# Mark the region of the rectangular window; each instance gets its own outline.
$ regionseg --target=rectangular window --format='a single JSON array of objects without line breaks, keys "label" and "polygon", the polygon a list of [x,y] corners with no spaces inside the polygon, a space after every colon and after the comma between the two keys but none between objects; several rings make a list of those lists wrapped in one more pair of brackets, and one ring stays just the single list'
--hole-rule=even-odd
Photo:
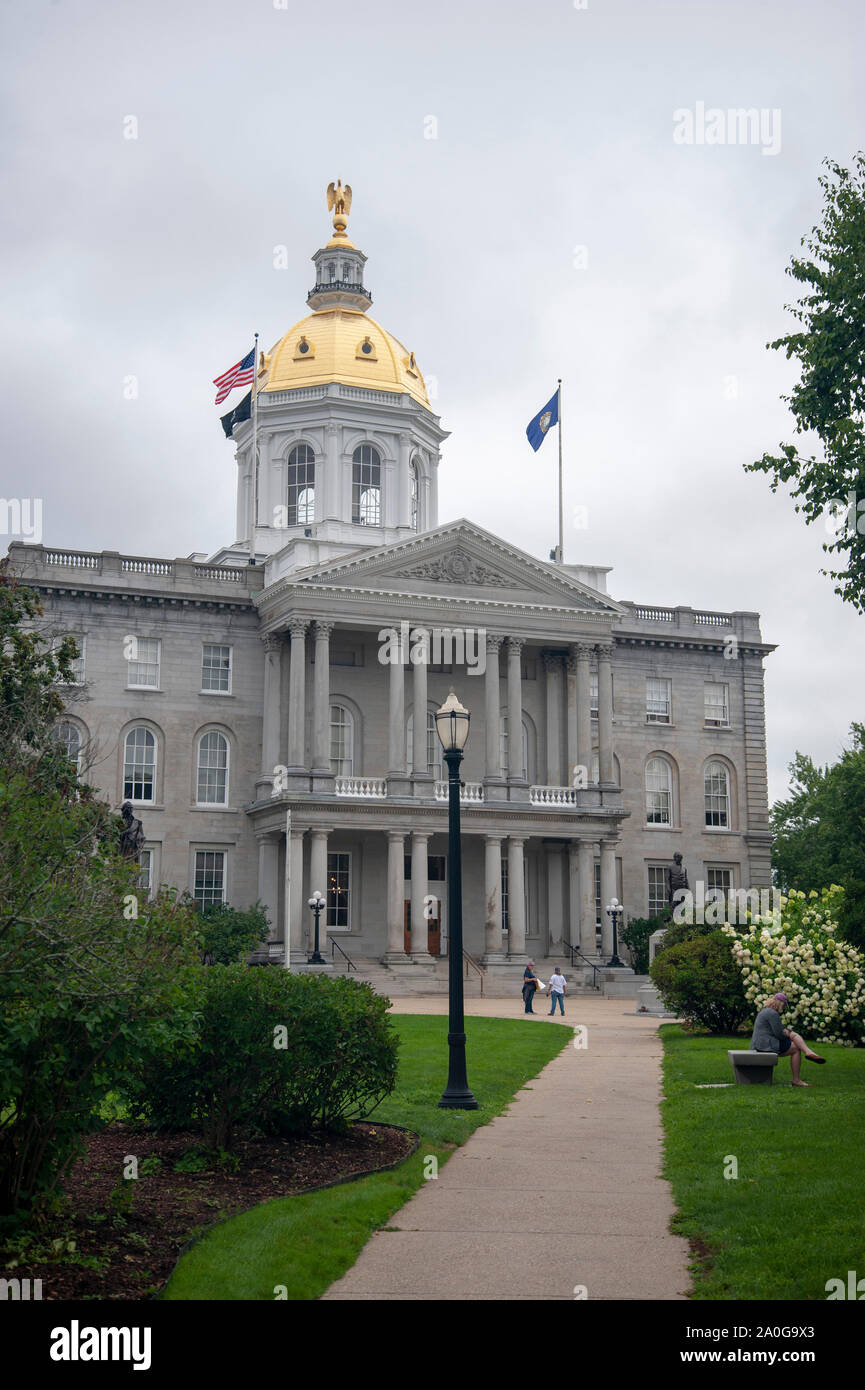
[{"label": "rectangular window", "polygon": [[727,683],[716,683],[706,682],[704,686],[704,716],[706,724],[713,727],[727,727],[729,723],[728,687]]},{"label": "rectangular window", "polygon": [[594,720],[598,720],[599,702],[599,677],[597,672],[590,672],[590,717]]},{"label": "rectangular window", "polygon": [[709,867],[706,871],[707,879],[706,883],[707,893],[716,890],[722,892],[726,899],[732,888],[732,872],[731,868]]},{"label": "rectangular window", "polygon": [[201,690],[208,693],[231,693],[231,646],[210,644],[203,643]]},{"label": "rectangular window", "polygon": [[200,850],[195,853],[195,865],[193,897],[201,907],[223,903],[225,899],[225,867],[226,855],[224,851]]},{"label": "rectangular window", "polygon": [[653,917],[659,915],[667,905],[666,868],[662,866],[648,866],[648,916]]},{"label": "rectangular window", "polygon": [[601,870],[600,861],[595,861],[594,866],[595,912],[596,910],[596,925],[599,931],[603,924],[602,910],[601,887]]},{"label": "rectangular window", "polygon": [[648,722],[670,724],[671,720],[671,683],[670,679],[646,678],[646,718]]},{"label": "rectangular window", "polygon": [[327,854],[327,876],[328,880],[326,925],[328,930],[346,931],[350,930],[351,870],[351,854],[344,852]]},{"label": "rectangular window", "polygon": [[501,864],[501,892],[502,914],[502,925],[503,931],[508,931],[508,863],[507,856],[503,854]]},{"label": "rectangular window", "polygon": [[129,688],[158,688],[160,672],[160,640],[134,637],[129,643],[128,662],[128,679],[127,684]]},{"label": "rectangular window", "polygon": [[140,890],[150,896],[153,885],[153,850],[146,848],[141,850],[139,857],[140,872],[137,885]]}]

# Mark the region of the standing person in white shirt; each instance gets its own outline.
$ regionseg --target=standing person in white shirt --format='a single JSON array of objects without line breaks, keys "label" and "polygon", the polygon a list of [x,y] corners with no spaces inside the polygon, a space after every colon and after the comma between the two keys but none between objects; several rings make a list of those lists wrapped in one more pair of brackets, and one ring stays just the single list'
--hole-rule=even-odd
[{"label": "standing person in white shirt", "polygon": [[551,1005],[550,1016],[555,1014],[557,1001],[562,1015],[564,1017],[563,999],[566,986],[566,982],[564,977],[560,972],[558,965],[556,965],[554,972],[550,978],[549,987]]}]

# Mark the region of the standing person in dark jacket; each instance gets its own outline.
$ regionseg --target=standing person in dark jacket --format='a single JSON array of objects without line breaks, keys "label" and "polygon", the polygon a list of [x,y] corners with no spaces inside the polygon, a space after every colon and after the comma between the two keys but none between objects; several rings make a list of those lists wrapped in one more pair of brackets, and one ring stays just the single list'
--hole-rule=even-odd
[{"label": "standing person in dark jacket", "polygon": [[802,1055],[818,1064],[824,1064],[826,1059],[818,1055],[807,1045],[799,1034],[782,1027],[781,1016],[788,1002],[786,994],[777,993],[760,1012],[756,1019],[751,1041],[751,1050],[762,1052],[775,1052],[781,1057],[790,1056],[794,1086],[807,1086],[811,1084],[800,1080],[800,1072]]},{"label": "standing person in dark jacket", "polygon": [[534,1013],[532,1006],[532,1002],[537,986],[537,977],[534,972],[533,962],[529,961],[524,972],[524,981],[522,989],[526,1014]]}]

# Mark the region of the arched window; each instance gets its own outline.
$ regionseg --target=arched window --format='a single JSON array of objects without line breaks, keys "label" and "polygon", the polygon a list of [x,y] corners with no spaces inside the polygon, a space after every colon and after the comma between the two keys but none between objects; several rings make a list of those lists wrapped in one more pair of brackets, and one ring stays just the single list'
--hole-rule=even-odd
[{"label": "arched window", "polygon": [[[500,720],[500,752],[502,775],[506,777],[509,773],[508,758],[508,715],[507,710],[502,710]],[[524,722],[522,727],[522,770],[521,775],[524,779],[528,779],[528,731]]]},{"label": "arched window", "polygon": [[419,531],[419,476],[417,464],[412,460],[409,467],[410,505],[410,522],[412,530]]},{"label": "arched window", "polygon": [[704,776],[705,804],[705,822],[707,826],[730,828],[730,782],[728,770],[724,764],[718,761],[711,761],[706,764]]},{"label": "arched window", "polygon": [[354,720],[351,712],[343,706],[334,703],[330,708],[331,766],[335,776],[348,777],[353,776],[353,764]]},{"label": "arched window", "polygon": [[309,525],[314,519],[315,461],[314,451],[308,444],[301,444],[294,447],[289,454],[287,469],[287,526]]},{"label": "arched window", "polygon": [[156,741],[152,731],[139,725],[128,732],[125,740],[124,757],[124,781],[123,798],[131,801],[150,802],[154,800],[155,775],[156,771]]},{"label": "arched window", "polygon": [[219,731],[209,731],[200,738],[198,747],[197,782],[197,803],[204,805],[226,805],[228,800],[228,775],[229,747],[227,738]]},{"label": "arched window", "polygon": [[[593,752],[592,757],[592,761],[590,782],[595,785],[600,781],[599,770],[599,756],[598,752]],[[617,787],[621,787],[621,773],[619,759],[614,753],[613,758],[613,775],[614,783]]]},{"label": "arched window", "polygon": [[[436,730],[434,713],[427,710],[427,735],[426,739],[427,753],[427,763],[426,772],[435,773],[439,772],[442,753],[441,744]],[[412,711],[407,719],[406,758],[407,773],[411,775],[413,771],[413,741],[414,715]]]},{"label": "arched window", "polygon": [[63,721],[56,725],[53,734],[54,740],[64,754],[75,766],[76,772],[80,770],[81,738],[79,731],[74,724],[68,721]]},{"label": "arched window", "polygon": [[370,445],[360,445],[353,452],[352,493],[352,520],[354,524],[369,525],[379,525],[381,521],[381,460],[378,451]]},{"label": "arched window", "polygon": [[673,783],[671,766],[665,758],[653,757],[647,761],[645,777],[646,783],[646,823],[652,825],[671,825],[673,809]]}]

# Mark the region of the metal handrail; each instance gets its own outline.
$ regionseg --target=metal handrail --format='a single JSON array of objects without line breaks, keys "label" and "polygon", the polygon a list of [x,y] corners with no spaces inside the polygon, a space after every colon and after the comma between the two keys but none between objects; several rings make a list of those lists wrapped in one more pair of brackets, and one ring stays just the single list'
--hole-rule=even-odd
[{"label": "metal handrail", "polygon": [[476,970],[480,979],[480,991],[481,997],[484,997],[484,991],[485,971],[477,961],[463,948],[463,958],[466,969],[466,978],[468,978],[468,967],[470,966]]},{"label": "metal handrail", "polygon": [[569,953],[570,957],[571,965],[575,967],[576,963],[575,957],[579,957],[588,965],[592,968],[593,973],[592,984],[592,988],[597,988],[597,982],[598,966],[587,958],[579,948],[575,947],[569,943],[562,941],[562,947]]},{"label": "metal handrail", "polygon": [[331,949],[332,958],[335,962],[334,950],[338,950],[348,964],[348,973],[353,969],[357,972],[357,967],[348,955],[333,937],[329,937],[329,942]]}]

